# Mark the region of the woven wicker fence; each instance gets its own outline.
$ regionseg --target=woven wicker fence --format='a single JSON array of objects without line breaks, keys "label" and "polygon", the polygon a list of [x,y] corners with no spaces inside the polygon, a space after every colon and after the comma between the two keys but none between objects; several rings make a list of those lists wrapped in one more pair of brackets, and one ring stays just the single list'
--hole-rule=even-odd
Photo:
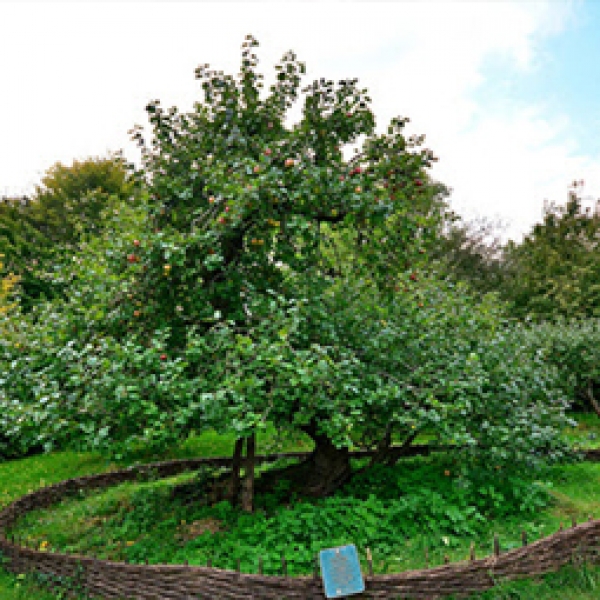
[{"label": "woven wicker fence", "polygon": [[[326,597],[319,575],[295,577],[256,575],[215,568],[183,565],[143,565],[101,560],[90,557],[40,551],[24,547],[6,537],[6,530],[29,511],[47,507],[70,495],[86,490],[96,489],[155,476],[168,477],[206,465],[225,466],[230,463],[230,458],[206,458],[164,462],[130,468],[119,471],[67,480],[35,491],[15,501],[0,512],[0,551],[6,560],[6,568],[15,573],[42,573],[59,581],[70,581],[92,596],[117,599],[158,600],[226,599],[230,600],[255,599],[275,600],[292,599],[312,600]],[[600,545],[600,521],[589,521],[503,554],[497,546],[491,557],[444,565],[434,568],[387,575],[364,575],[366,592],[352,597],[378,599],[420,599],[434,600],[449,595],[463,596],[493,587],[499,580],[538,575],[556,570],[573,561],[595,561]],[[308,453],[290,453],[256,457],[260,463],[284,457],[304,457]],[[599,459],[590,452],[589,459]]]}]

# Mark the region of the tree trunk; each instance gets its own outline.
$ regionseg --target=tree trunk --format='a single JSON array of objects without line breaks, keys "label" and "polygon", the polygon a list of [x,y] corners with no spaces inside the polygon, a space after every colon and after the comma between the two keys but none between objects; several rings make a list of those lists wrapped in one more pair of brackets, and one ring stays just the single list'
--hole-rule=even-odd
[{"label": "tree trunk", "polygon": [[312,424],[302,429],[315,441],[315,447],[311,455],[302,463],[298,466],[303,472],[303,480],[301,484],[301,492],[311,497],[326,497],[332,494],[352,477],[352,472],[349,453],[347,448],[337,449],[327,436],[316,432],[316,427]]},{"label": "tree trunk", "polygon": [[252,433],[252,435],[246,439],[246,446],[245,473],[241,501],[241,509],[252,514],[254,506],[254,480],[255,458],[255,433]]}]

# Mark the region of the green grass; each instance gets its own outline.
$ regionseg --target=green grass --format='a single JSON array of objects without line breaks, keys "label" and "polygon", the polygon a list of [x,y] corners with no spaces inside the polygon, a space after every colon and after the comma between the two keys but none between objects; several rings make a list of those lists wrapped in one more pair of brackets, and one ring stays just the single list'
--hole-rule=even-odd
[{"label": "green grass", "polygon": [[[126,484],[65,502],[19,523],[17,532],[34,542],[72,551],[91,551],[100,556],[138,560],[150,556],[152,562],[189,560],[193,564],[203,563],[215,547],[208,542],[210,534],[190,538],[194,521],[215,517],[210,508],[172,506],[165,510],[169,487],[192,476],[185,474],[174,478],[141,484]],[[520,545],[521,530],[527,530],[529,541],[553,533],[562,524],[569,525],[572,517],[580,521],[592,516],[600,519],[600,464],[583,463],[552,468],[543,475],[541,486],[551,494],[552,502],[546,509],[522,516],[513,513],[499,517],[492,515],[470,535],[418,534],[408,536],[397,545],[386,548],[385,538],[380,553],[374,553],[376,573],[401,571],[424,566],[424,548],[428,547],[430,564],[441,564],[445,555],[452,561],[463,560],[467,557],[471,541],[475,541],[479,557],[490,553],[493,533],[499,534],[503,550]],[[32,489],[68,478],[118,468],[97,455],[70,452],[57,453],[0,464],[0,507]],[[556,598],[582,600],[600,597],[600,568],[588,567],[579,570],[569,569],[539,579],[507,583],[474,598],[485,600]],[[138,456],[139,462],[191,456],[228,456],[233,448],[233,437],[204,433],[162,457]],[[27,579],[19,579],[0,570],[0,600],[58,600],[58,596],[37,588]],[[411,486],[410,471],[421,481],[430,477],[449,489],[450,480],[439,476],[450,464],[444,458],[414,460],[402,475]],[[566,431],[569,438],[581,447],[592,447],[600,430],[600,419],[586,414],[578,427]],[[275,440],[272,430],[258,437],[258,453],[311,449],[306,440]],[[363,520],[372,506],[366,501],[361,519],[353,519],[346,504],[333,505],[332,511],[342,514],[348,522]],[[245,556],[241,566],[250,572],[257,572],[250,556]],[[239,526],[239,517],[225,510],[225,521]],[[277,572],[278,565],[265,561],[265,572]],[[352,510],[360,510],[362,500],[352,499]],[[352,539],[331,539],[329,544],[350,543]],[[322,505],[315,514],[327,514],[330,505]],[[216,566],[233,567],[216,561]],[[173,544],[165,544],[165,539],[173,539]],[[155,520],[160,512],[162,524]],[[311,511],[306,504],[301,510]],[[140,527],[145,518],[147,527]],[[294,506],[287,513],[293,514]]]}]

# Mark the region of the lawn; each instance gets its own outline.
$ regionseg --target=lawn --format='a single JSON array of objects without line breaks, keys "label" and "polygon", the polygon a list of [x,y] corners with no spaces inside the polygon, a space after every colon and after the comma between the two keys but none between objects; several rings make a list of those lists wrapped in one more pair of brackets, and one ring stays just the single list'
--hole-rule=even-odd
[{"label": "lawn", "polygon": [[[190,479],[190,474],[155,482],[127,484],[66,501],[38,515],[33,514],[19,523],[16,532],[41,546],[71,551],[90,552],[109,558],[126,558],[132,561],[204,563],[209,556],[217,567],[234,568],[234,548],[241,550],[242,570],[256,573],[256,540],[267,539],[302,532],[308,547],[295,553],[298,558],[289,562],[290,574],[303,573],[317,549],[356,541],[360,551],[365,542],[373,549],[375,573],[392,572],[423,567],[426,547],[431,565],[440,564],[446,557],[453,561],[466,559],[471,542],[475,543],[479,557],[490,553],[493,533],[499,536],[503,550],[519,545],[523,529],[531,540],[548,535],[575,518],[580,521],[593,516],[600,519],[600,465],[585,463],[557,466],[545,472],[531,489],[532,510],[521,515],[513,510],[503,514],[486,506],[472,523],[456,514],[453,524],[451,503],[462,501],[455,493],[451,458],[440,456],[426,459],[418,458],[395,468],[395,486],[414,488],[433,519],[448,520],[449,534],[442,529],[423,532],[409,528],[406,510],[422,510],[421,505],[399,504],[384,495],[390,484],[390,472],[380,481],[375,477],[367,481],[368,494],[357,488],[327,500],[275,508],[286,491],[280,489],[280,498],[260,499],[254,523],[226,506],[208,507],[171,499],[172,486]],[[101,472],[117,467],[96,455],[59,452],[0,464],[0,505],[44,484],[86,474]],[[576,571],[570,568],[534,581],[509,582],[478,597],[482,600],[557,598],[579,600],[599,597],[600,568],[590,567]],[[190,440],[163,458],[230,455],[234,438],[208,433]],[[28,580],[0,572],[0,599],[5,600],[55,600],[60,597],[40,590]],[[581,447],[597,447],[600,419],[586,414],[566,435]],[[310,449],[304,440],[276,440],[271,430],[258,438],[258,453]],[[397,521],[392,531],[381,527],[382,518],[369,524],[368,514],[392,508]],[[277,573],[276,557],[285,546],[276,548],[270,561],[266,544],[265,572]],[[198,526],[208,523],[220,525],[226,532],[216,535],[199,533]],[[142,460],[149,461],[159,458],[147,456]],[[308,521],[313,526],[308,536]],[[538,509],[536,501],[545,505]]]}]

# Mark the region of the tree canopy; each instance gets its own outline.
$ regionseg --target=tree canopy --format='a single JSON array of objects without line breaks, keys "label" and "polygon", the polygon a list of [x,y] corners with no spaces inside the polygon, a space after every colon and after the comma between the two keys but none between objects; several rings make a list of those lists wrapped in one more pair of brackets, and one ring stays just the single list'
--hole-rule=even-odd
[{"label": "tree canopy", "polygon": [[506,280],[502,290],[503,296],[513,304],[513,313],[520,318],[529,317],[539,319],[596,317],[600,316],[600,254],[599,250],[600,213],[582,208],[582,200],[578,192],[579,182],[575,182],[565,206],[552,204],[547,207],[542,224],[538,223],[520,244],[510,243],[506,250]]},{"label": "tree canopy", "polygon": [[[454,447],[468,460],[493,459],[495,464],[534,464],[559,450],[558,432],[566,405],[553,368],[503,320],[505,307],[491,297],[476,301],[464,286],[439,280],[426,269],[427,258],[447,219],[446,188],[429,175],[434,153],[422,147],[423,136],[405,136],[406,118],[393,118],[384,134],[377,131],[368,93],[353,79],[319,79],[301,88],[305,66],[289,51],[275,68],[274,83],[264,90],[252,36],[242,46],[241,72],[237,78],[202,66],[196,72],[205,97],[187,114],[153,101],[147,107],[151,128],[149,144],[140,128],[133,132],[142,149],[143,164],[137,176],[148,192],[139,206],[114,216],[108,230],[74,256],[75,279],[66,309],[46,308],[45,319],[53,328],[42,333],[62,349],[51,357],[41,348],[35,351],[39,366],[24,365],[7,391],[25,378],[41,397],[53,397],[51,408],[34,414],[50,437],[121,455],[143,447],[160,450],[203,428],[236,433],[237,440],[228,497],[237,498],[243,446],[247,452],[246,507],[251,505],[252,458],[255,432],[270,422],[281,432],[301,432],[313,438],[314,452],[297,469],[301,492],[317,496],[329,495],[353,476],[348,451],[352,445],[375,450],[373,463],[394,464],[422,432]],[[299,121],[291,118],[293,103],[302,102]]]}]

